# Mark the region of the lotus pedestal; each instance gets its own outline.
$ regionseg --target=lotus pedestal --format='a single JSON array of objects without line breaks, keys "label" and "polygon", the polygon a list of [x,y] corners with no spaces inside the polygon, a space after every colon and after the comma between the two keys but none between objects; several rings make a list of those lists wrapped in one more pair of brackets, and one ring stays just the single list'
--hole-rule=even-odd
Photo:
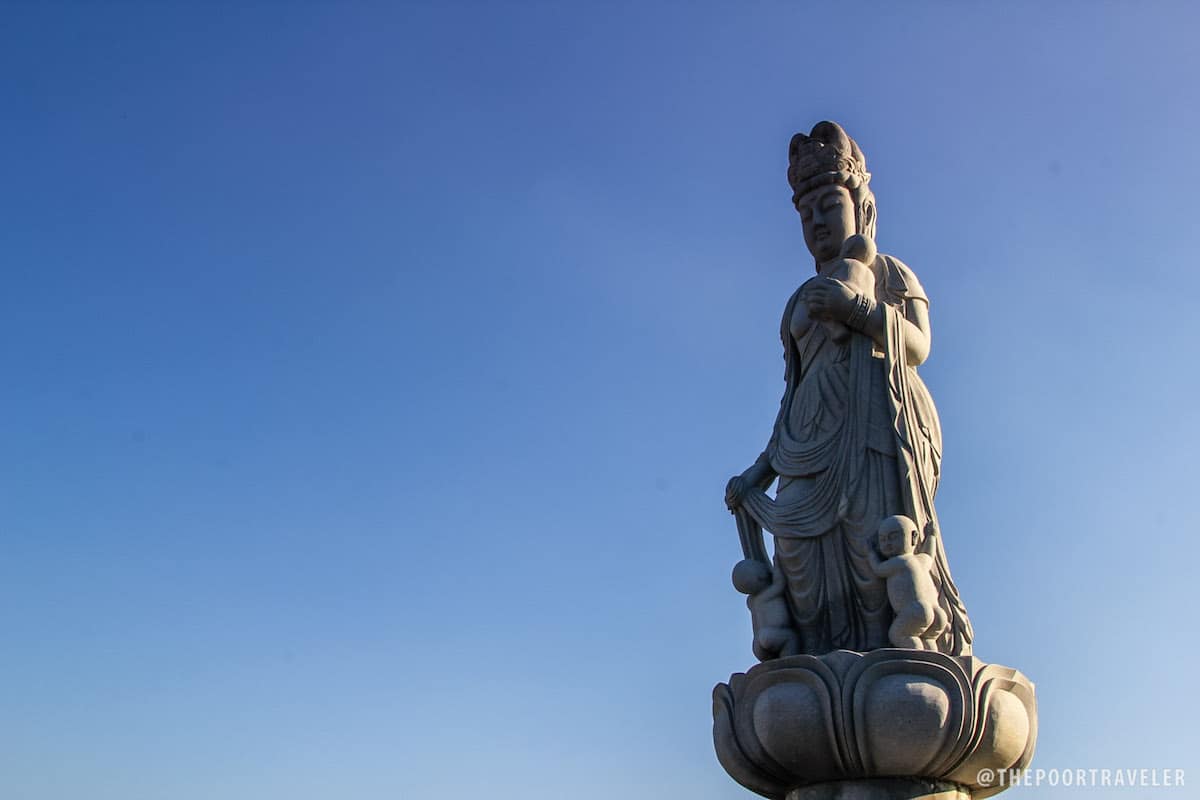
[{"label": "lotus pedestal", "polygon": [[987,797],[1005,789],[1004,771],[1025,769],[1032,757],[1038,731],[1034,685],[1017,670],[987,664],[971,656],[954,657],[931,651],[884,649],[864,654],[840,650],[821,656],[796,656],[764,662],[714,688],[714,742],[721,765],[739,784],[772,800],[960,800]]}]

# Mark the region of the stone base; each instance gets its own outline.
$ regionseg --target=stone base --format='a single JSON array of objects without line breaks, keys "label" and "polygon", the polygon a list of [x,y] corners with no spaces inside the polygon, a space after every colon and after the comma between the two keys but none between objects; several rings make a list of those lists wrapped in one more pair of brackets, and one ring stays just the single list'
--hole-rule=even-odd
[{"label": "stone base", "polygon": [[1015,669],[987,664],[971,656],[950,656],[938,652],[888,648],[865,653],[838,651],[820,656],[800,655],[764,662],[714,688],[714,742],[720,764],[739,784],[772,800],[892,800],[984,798],[1005,789],[994,777],[1029,766],[1038,734],[1034,685]]},{"label": "stone base", "polygon": [[786,800],[972,800],[972,792],[955,783],[914,778],[880,778],[874,779],[829,782],[809,785],[795,789],[787,794]]}]

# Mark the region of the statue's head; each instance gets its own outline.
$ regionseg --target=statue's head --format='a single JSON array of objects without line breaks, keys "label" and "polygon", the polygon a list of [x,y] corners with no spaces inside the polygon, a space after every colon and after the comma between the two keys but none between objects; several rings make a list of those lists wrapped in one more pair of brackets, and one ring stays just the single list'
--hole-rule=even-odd
[{"label": "statue's head", "polygon": [[913,552],[918,534],[916,525],[910,518],[900,515],[884,518],[877,530],[877,538],[879,550],[882,555],[889,558],[899,555]]},{"label": "statue's head", "polygon": [[744,559],[735,565],[732,575],[733,584],[740,593],[750,595],[758,594],[765,589],[772,583],[773,575],[772,568],[767,564],[756,559]]},{"label": "statue's head", "polygon": [[857,145],[836,122],[823,121],[814,126],[810,134],[797,133],[792,139],[789,148],[788,179],[793,191],[793,202],[802,219],[806,243],[817,262],[821,263],[837,257],[845,240],[856,233],[875,239],[876,213],[874,196],[869,187],[870,173],[866,171],[865,158]]}]

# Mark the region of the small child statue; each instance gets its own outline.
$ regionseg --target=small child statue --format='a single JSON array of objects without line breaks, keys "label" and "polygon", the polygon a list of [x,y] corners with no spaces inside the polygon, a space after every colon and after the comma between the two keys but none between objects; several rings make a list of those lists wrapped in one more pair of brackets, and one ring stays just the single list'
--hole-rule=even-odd
[{"label": "small child statue", "polygon": [[801,648],[798,635],[792,626],[791,615],[784,595],[786,580],[780,570],[756,559],[745,559],[735,565],[732,576],[734,585],[739,592],[748,595],[747,605],[751,612],[754,654],[761,661],[798,654]]},{"label": "small child statue", "polygon": [[881,578],[885,578],[889,601],[895,614],[895,619],[889,630],[889,640],[894,647],[912,649],[935,649],[934,640],[945,631],[948,623],[947,614],[938,606],[939,594],[931,578],[937,534],[936,527],[930,524],[919,549],[914,552],[918,535],[917,525],[906,516],[897,515],[886,518],[879,525],[876,536],[880,557],[872,547],[868,552],[873,571]]},{"label": "small child statue", "polygon": [[[842,246],[839,259],[833,263],[823,276],[841,281],[856,293],[874,300],[876,276],[871,266],[876,259],[877,249],[872,239],[859,233],[849,237]],[[850,334],[850,330],[845,323],[833,320],[822,320],[822,324],[831,338],[836,342],[844,342]]]}]

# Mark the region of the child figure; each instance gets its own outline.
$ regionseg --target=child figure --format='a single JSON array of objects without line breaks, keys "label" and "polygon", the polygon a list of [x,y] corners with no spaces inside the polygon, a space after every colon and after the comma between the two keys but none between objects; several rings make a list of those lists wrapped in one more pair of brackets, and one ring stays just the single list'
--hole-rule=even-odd
[{"label": "child figure", "polygon": [[751,612],[753,635],[753,653],[761,661],[793,655],[800,652],[799,638],[791,623],[791,616],[784,593],[786,582],[782,572],[757,559],[746,559],[736,564],[733,573],[733,584],[738,591],[748,595],[747,605]]},{"label": "child figure", "polygon": [[[853,291],[870,299],[874,299],[876,277],[871,267],[877,257],[877,249],[872,239],[857,233],[846,240],[841,249],[840,257],[823,276],[841,281]],[[831,339],[839,343],[845,341],[850,334],[850,330],[843,322],[823,319],[822,323]]]},{"label": "child figure", "polygon": [[948,622],[947,614],[938,606],[939,594],[931,579],[937,533],[934,526],[930,526],[919,550],[914,552],[918,533],[916,524],[907,517],[898,515],[885,518],[880,524],[877,531],[878,550],[886,560],[877,555],[873,547],[867,551],[874,573],[886,581],[889,601],[895,614],[895,619],[889,630],[889,640],[894,647],[912,649],[936,649],[933,641],[946,629]]}]

